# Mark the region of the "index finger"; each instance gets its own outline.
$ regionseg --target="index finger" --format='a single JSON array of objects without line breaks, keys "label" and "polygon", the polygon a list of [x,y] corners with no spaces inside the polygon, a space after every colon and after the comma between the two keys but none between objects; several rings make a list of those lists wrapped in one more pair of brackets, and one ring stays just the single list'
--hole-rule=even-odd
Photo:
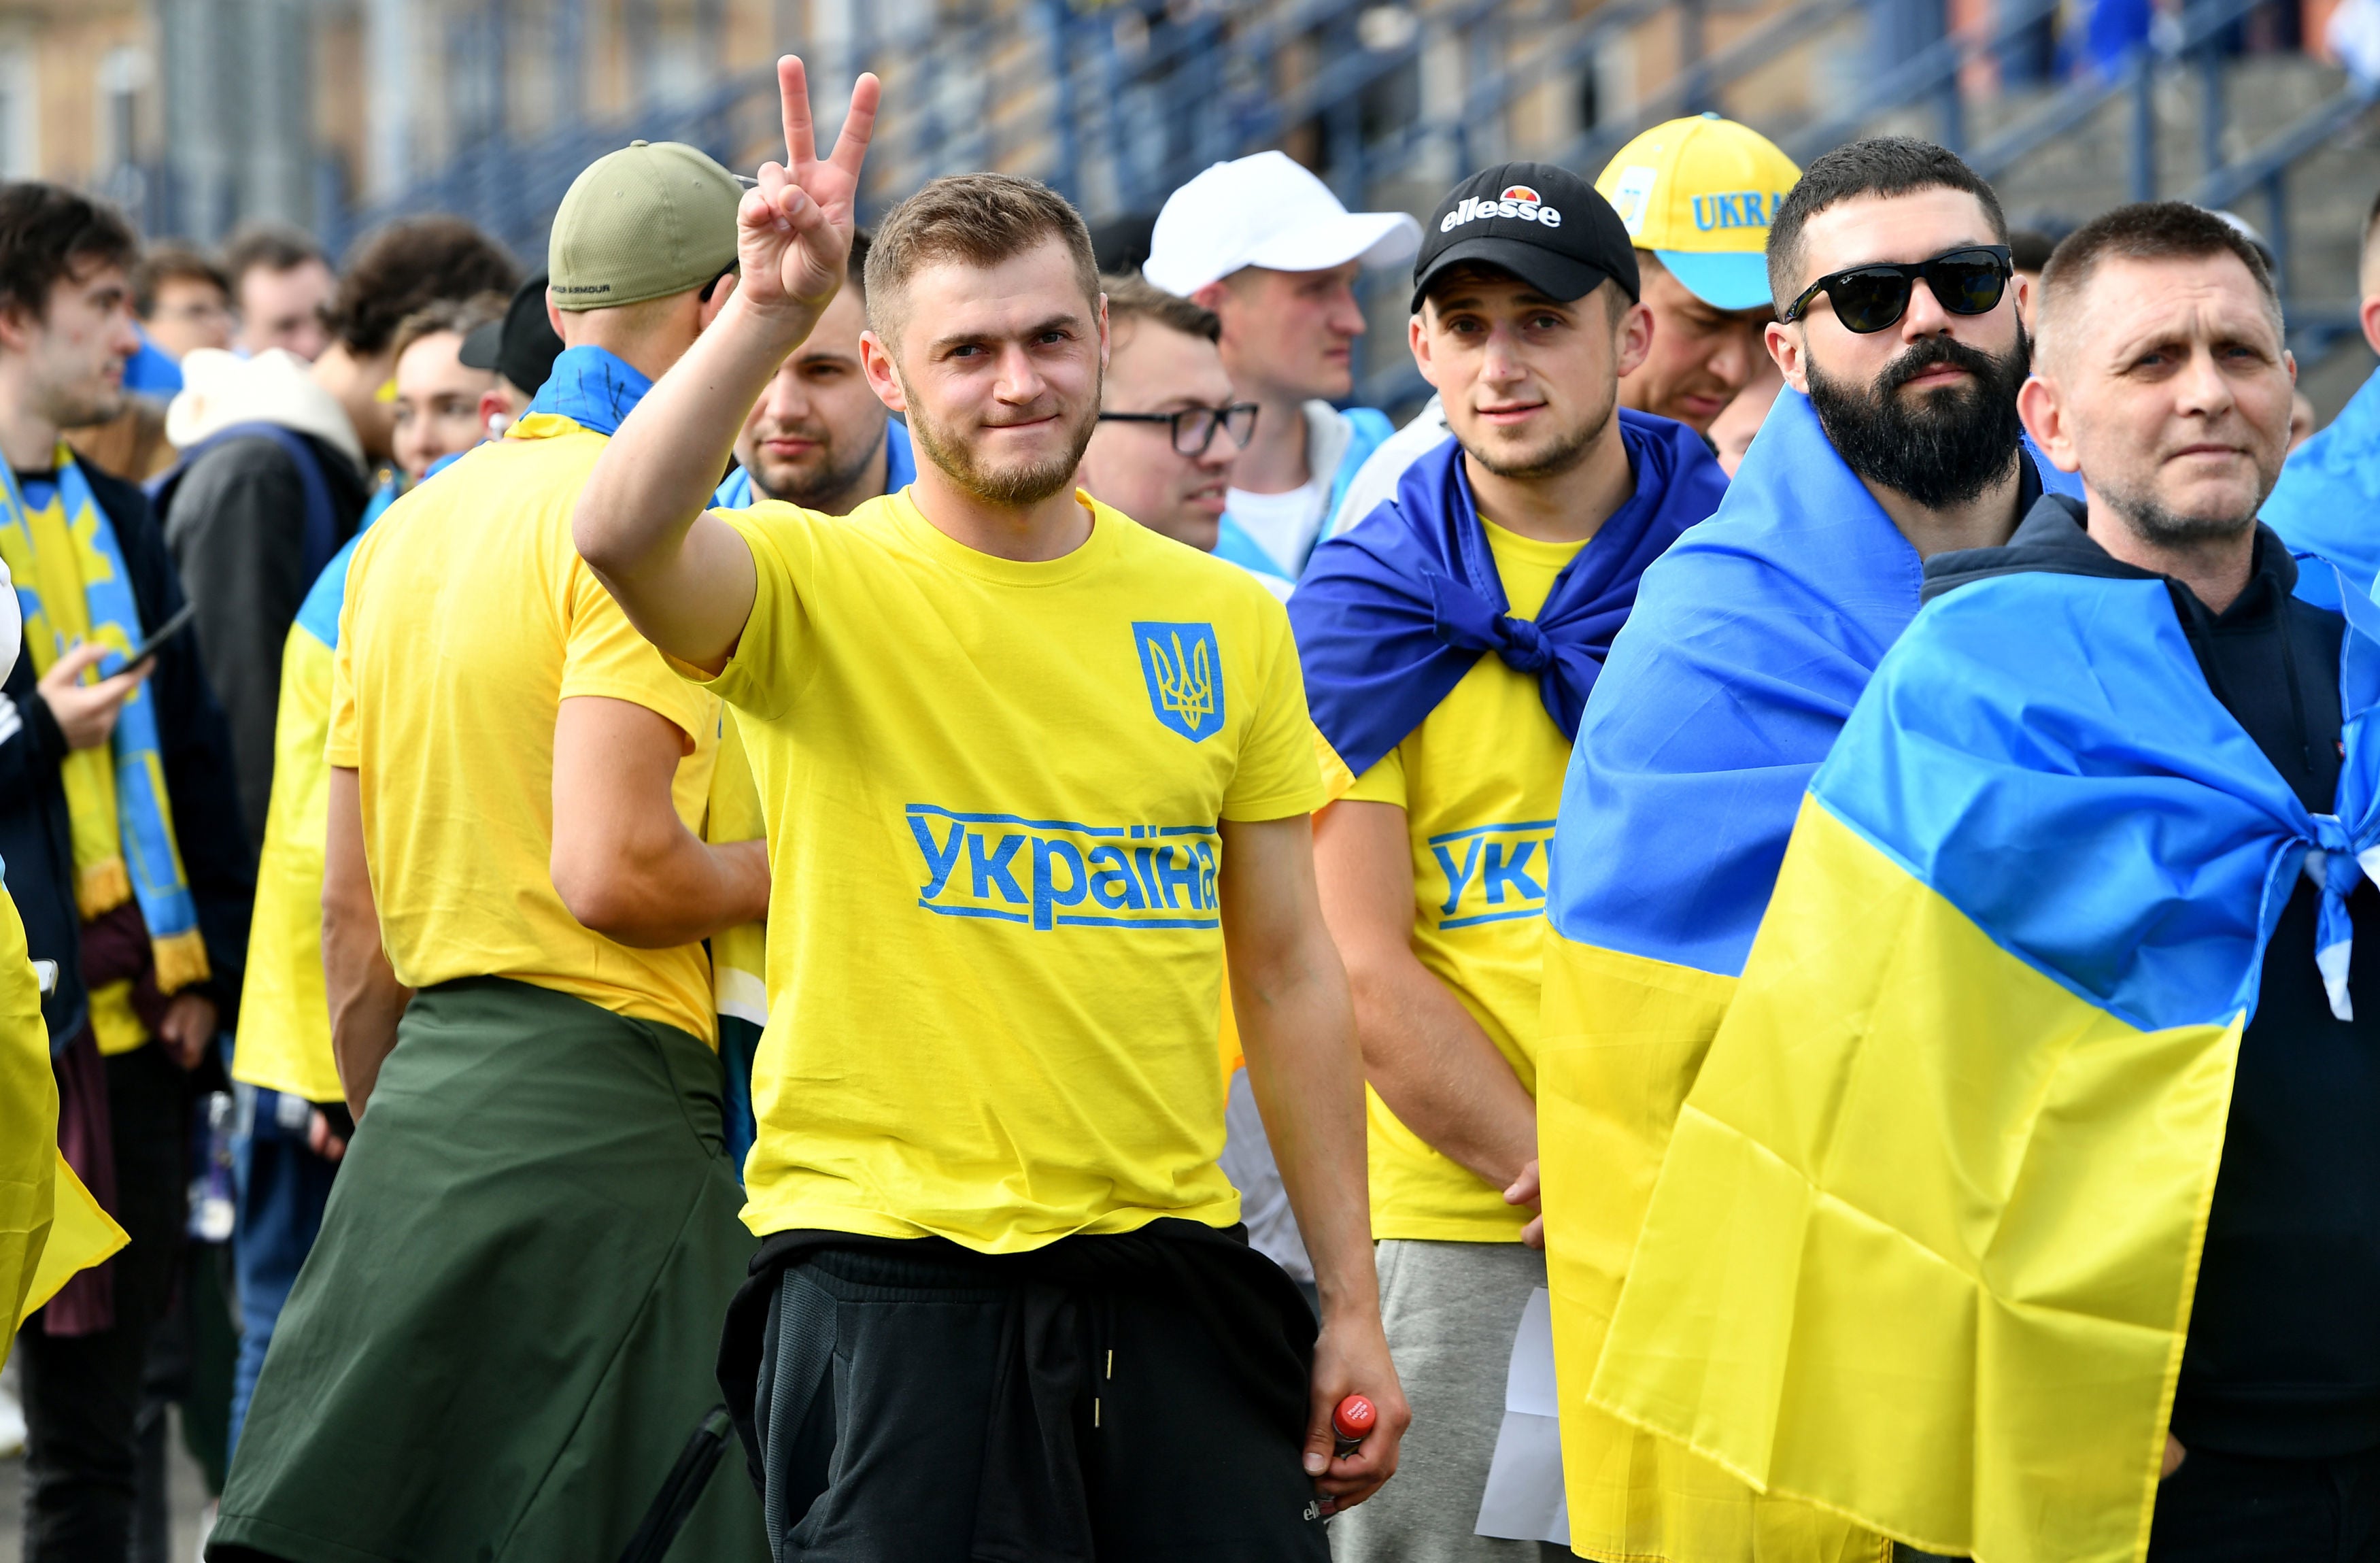
[{"label": "index finger", "polygon": [[788,158],[787,166],[796,184],[800,184],[816,160],[813,125],[804,65],[798,56],[789,55],[780,57],[777,67],[783,131]]},{"label": "index finger", "polygon": [[154,659],[150,657],[101,681],[93,689],[112,699],[127,699],[155,668]]},{"label": "index finger", "polygon": [[871,72],[865,72],[856,80],[846,118],[830,162],[857,184],[879,111],[880,101],[880,80]]}]

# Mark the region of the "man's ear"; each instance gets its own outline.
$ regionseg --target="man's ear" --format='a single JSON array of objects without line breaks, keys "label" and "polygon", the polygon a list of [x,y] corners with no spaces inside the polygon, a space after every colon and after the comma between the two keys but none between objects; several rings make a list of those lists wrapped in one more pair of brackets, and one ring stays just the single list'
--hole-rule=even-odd
[{"label": "man's ear", "polygon": [[1223,302],[1229,299],[1230,290],[1226,282],[1220,280],[1204,285],[1188,295],[1191,301],[1219,315],[1224,314]]},{"label": "man's ear", "polygon": [[1798,392],[1807,395],[1808,384],[1804,357],[1805,340],[1798,326],[1772,321],[1764,329],[1764,343],[1788,385]]},{"label": "man's ear", "polygon": [[42,321],[17,300],[0,303],[0,348],[14,353],[23,353],[29,350],[40,333]]},{"label": "man's ear", "polygon": [[891,355],[876,331],[871,328],[863,331],[859,339],[861,365],[868,385],[886,408],[896,412],[908,412],[907,401]]},{"label": "man's ear", "polygon": [[2359,313],[2364,338],[2375,352],[2380,352],[2380,293],[2374,293],[2365,297],[2362,301]]},{"label": "man's ear", "polygon": [[1111,365],[1112,349],[1111,324],[1109,311],[1108,295],[1101,291],[1097,299],[1098,332],[1099,342],[1099,360],[1103,375]]},{"label": "man's ear", "polygon": [[2036,372],[2022,383],[2016,400],[2022,424],[2035,445],[2058,470],[2071,473],[2079,470],[2079,455],[2072,437],[2072,421],[2067,415],[2062,397],[2055,384]]},{"label": "man's ear", "polygon": [[[1616,375],[1623,379],[1644,364],[1648,357],[1658,326],[1648,306],[1637,301],[1621,313],[1615,325],[1614,349]],[[1617,287],[1607,282],[1604,286]]]},{"label": "man's ear", "polygon": [[1428,306],[1426,301],[1409,319],[1409,343],[1419,374],[1436,390],[1444,390],[1436,380],[1431,336],[1427,324]]},{"label": "man's ear", "polygon": [[716,282],[708,299],[698,299],[698,334],[710,326],[733,296],[740,281],[740,274],[731,271]]}]

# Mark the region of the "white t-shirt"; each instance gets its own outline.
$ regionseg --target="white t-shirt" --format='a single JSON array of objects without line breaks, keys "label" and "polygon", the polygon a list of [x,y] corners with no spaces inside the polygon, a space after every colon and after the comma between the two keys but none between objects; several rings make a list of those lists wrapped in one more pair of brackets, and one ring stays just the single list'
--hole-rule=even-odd
[{"label": "white t-shirt", "polygon": [[1326,530],[1326,536],[1338,536],[1369,515],[1381,503],[1396,496],[1404,471],[1411,464],[1451,437],[1440,397],[1434,395],[1415,417],[1374,450],[1352,479]]},{"label": "white t-shirt", "polygon": [[1278,494],[1258,494],[1233,487],[1227,491],[1227,515],[1293,580],[1298,576],[1322,527],[1330,489],[1326,478],[1318,474],[1299,488]]}]

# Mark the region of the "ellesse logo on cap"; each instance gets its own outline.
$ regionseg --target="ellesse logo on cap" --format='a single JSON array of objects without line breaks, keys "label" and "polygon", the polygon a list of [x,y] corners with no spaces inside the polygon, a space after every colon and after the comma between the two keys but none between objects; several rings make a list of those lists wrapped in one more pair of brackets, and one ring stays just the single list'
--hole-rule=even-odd
[{"label": "ellesse logo on cap", "polygon": [[1560,210],[1543,204],[1539,192],[1529,186],[1517,184],[1506,187],[1496,201],[1467,196],[1441,219],[1439,231],[1445,233],[1475,220],[1501,217],[1534,222],[1549,230],[1560,226],[1563,219]]}]

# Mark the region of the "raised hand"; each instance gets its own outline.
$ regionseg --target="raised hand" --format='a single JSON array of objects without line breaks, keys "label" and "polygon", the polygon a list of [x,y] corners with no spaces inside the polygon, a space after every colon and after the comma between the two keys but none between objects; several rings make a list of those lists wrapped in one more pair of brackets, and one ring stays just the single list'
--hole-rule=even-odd
[{"label": "raised hand", "polygon": [[860,174],[878,113],[881,85],[872,73],[862,74],[855,84],[848,114],[832,154],[823,162],[817,158],[805,67],[797,56],[785,55],[777,62],[787,161],[761,165],[756,188],[745,194],[738,214],[739,293],[747,308],[771,313],[791,311],[810,318],[825,308],[844,280],[853,236]]}]

